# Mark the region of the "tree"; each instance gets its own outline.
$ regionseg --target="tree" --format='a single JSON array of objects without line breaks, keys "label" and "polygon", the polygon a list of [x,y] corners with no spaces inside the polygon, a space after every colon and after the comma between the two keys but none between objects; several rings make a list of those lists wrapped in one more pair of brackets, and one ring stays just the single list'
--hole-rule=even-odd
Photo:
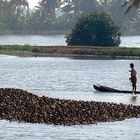
[{"label": "tree", "polygon": [[11,22],[13,27],[12,29],[13,31],[18,33],[19,32],[26,30],[27,18],[29,14],[29,4],[27,0],[10,0],[9,3],[10,1],[10,6],[13,11],[14,15],[14,20],[11,20]]},{"label": "tree", "polygon": [[28,8],[29,6],[29,4],[27,0],[12,0],[10,1],[12,6],[16,7],[20,7],[23,6]]},{"label": "tree", "polygon": [[113,1],[114,0],[99,0],[99,2],[101,5],[102,11],[106,12],[106,13],[110,14],[110,11],[111,5]]},{"label": "tree", "polygon": [[13,7],[11,7],[10,1],[6,0],[0,0],[0,33],[7,33],[8,31],[8,34],[11,30],[12,29],[15,27],[15,20],[16,22],[15,18],[16,19]]},{"label": "tree", "polygon": [[89,13],[87,14],[100,11],[101,9],[99,11],[100,6],[99,2],[95,0],[86,0],[88,1],[84,0],[80,0],[79,7],[80,13]]},{"label": "tree", "polygon": [[140,0],[125,0],[125,3],[124,1],[123,6],[126,6],[127,7],[126,14],[134,7],[136,7],[138,9],[140,5]]},{"label": "tree", "polygon": [[121,4],[122,0],[115,0],[111,2],[110,10],[111,16],[114,21],[115,22],[121,26],[123,25],[121,24],[123,24],[126,17],[124,13],[125,9],[125,8],[121,6]]},{"label": "tree", "polygon": [[39,4],[42,10],[42,16],[43,20],[47,20],[45,19],[49,20],[53,20],[55,17],[55,11],[59,4],[59,2],[62,0],[42,0]]},{"label": "tree", "polygon": [[93,46],[118,46],[120,43],[120,32],[119,28],[112,20],[110,16],[104,13],[98,13],[100,14],[94,13],[93,14],[87,15],[83,15],[80,17],[70,33],[66,35],[66,41],[68,45],[76,45]]},{"label": "tree", "polygon": [[62,9],[63,10],[68,14],[66,15],[73,15],[74,19],[76,19],[78,17],[79,13],[79,6],[80,0],[63,0],[64,5]]},{"label": "tree", "polygon": [[80,0],[72,0],[72,2],[74,10],[74,17],[76,18],[78,16],[79,12],[79,4]]},{"label": "tree", "polygon": [[44,30],[42,24],[41,12],[40,9],[37,9],[31,13],[28,20],[28,30],[38,32],[42,30],[43,31]]}]

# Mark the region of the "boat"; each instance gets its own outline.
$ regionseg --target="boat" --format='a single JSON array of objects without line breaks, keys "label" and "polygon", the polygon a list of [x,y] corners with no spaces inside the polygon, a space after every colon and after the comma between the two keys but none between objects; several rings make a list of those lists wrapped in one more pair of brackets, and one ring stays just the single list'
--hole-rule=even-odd
[{"label": "boat", "polygon": [[[105,92],[119,93],[128,93],[129,94],[133,92],[131,91],[125,90],[121,90],[114,88],[110,88],[112,87],[105,86],[98,84],[97,85],[93,85],[93,86],[96,91]],[[140,91],[136,91],[135,94],[140,94]]]}]

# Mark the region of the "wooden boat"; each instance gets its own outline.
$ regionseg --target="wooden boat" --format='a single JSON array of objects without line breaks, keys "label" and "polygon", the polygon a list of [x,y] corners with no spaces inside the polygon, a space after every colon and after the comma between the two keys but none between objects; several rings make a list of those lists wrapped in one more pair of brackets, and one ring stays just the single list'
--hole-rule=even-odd
[{"label": "wooden boat", "polygon": [[[106,86],[101,85],[97,84],[98,85],[93,85],[94,89],[101,92],[107,92],[120,93],[128,93],[128,94],[132,93],[132,91],[122,90],[117,89]],[[136,91],[135,94],[140,94],[140,91]]]}]

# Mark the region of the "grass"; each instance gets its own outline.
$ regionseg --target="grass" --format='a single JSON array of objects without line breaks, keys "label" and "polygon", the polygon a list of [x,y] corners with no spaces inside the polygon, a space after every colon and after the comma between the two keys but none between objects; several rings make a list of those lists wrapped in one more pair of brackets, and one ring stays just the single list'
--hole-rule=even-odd
[{"label": "grass", "polygon": [[14,55],[19,56],[32,56],[32,51],[30,46],[26,45],[22,46],[18,45],[0,45],[0,54]]},{"label": "grass", "polygon": [[0,45],[0,53],[3,54],[13,55],[20,56],[25,56],[23,57],[30,56],[44,56],[61,57],[67,57],[78,58],[101,59],[140,59],[140,48],[134,48],[116,47],[100,47],[82,46],[30,46],[26,44],[27,45]]}]

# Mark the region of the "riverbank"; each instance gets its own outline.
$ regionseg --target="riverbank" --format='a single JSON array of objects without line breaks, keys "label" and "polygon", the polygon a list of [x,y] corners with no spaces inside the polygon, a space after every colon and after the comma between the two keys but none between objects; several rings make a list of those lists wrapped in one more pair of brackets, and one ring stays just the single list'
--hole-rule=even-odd
[{"label": "riverbank", "polygon": [[19,30],[21,31],[16,31],[4,30],[6,31],[2,31],[1,30],[0,35],[64,35],[69,31],[67,30],[59,30],[55,31],[57,30],[47,31],[31,31],[27,30],[23,31]]},{"label": "riverbank", "polygon": [[82,101],[66,100],[51,98],[43,96],[41,97],[20,89],[2,89],[1,87],[0,92],[0,119],[4,120],[5,119],[10,121],[14,121],[32,123],[41,123],[59,125],[81,125],[95,124],[99,122],[121,121],[127,118],[134,118],[132,117],[139,118],[140,116],[140,106],[138,106],[119,104],[102,102],[88,101]]},{"label": "riverbank", "polygon": [[17,56],[21,56],[26,57],[26,56],[31,57],[29,56],[42,57],[66,57],[78,59],[140,59],[140,48],[135,48],[117,47],[100,47],[82,46],[38,46],[20,45],[0,45],[0,54],[13,55]]}]

